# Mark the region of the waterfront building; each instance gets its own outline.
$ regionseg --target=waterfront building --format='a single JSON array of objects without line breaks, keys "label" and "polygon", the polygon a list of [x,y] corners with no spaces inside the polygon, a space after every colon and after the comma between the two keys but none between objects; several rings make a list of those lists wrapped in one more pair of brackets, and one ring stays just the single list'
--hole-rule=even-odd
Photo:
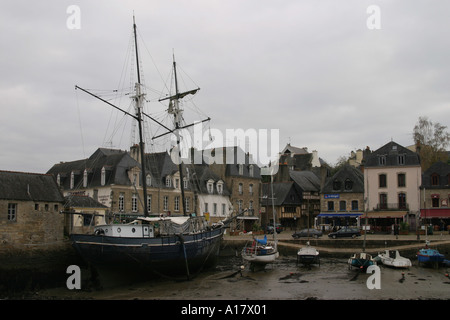
[{"label": "waterfront building", "polygon": [[439,161],[431,165],[422,175],[422,182],[420,195],[421,201],[420,217],[422,224],[432,224],[434,231],[445,231],[449,228],[450,224],[450,165],[441,161]]},{"label": "waterfront building", "polygon": [[349,164],[346,164],[341,168],[331,177],[327,179],[324,185],[321,189],[320,202],[320,213],[317,218],[316,222],[316,226],[322,230],[329,230],[335,227],[355,225],[359,227],[364,211],[364,175],[361,170]]},{"label": "waterfront building", "polygon": [[421,184],[421,171],[420,160],[418,154],[404,147],[393,141],[391,141],[380,148],[372,152],[366,152],[363,163],[364,177],[364,196],[367,201],[366,206],[367,214],[371,231],[391,232],[393,225],[403,223],[408,225],[409,230],[416,230],[417,222],[420,212],[420,202],[419,187]]},{"label": "waterfront building", "polygon": [[59,213],[63,209],[64,199],[52,175],[33,173],[0,171],[0,253],[15,251],[48,250],[61,248],[64,244],[64,238],[63,229],[64,217]]}]

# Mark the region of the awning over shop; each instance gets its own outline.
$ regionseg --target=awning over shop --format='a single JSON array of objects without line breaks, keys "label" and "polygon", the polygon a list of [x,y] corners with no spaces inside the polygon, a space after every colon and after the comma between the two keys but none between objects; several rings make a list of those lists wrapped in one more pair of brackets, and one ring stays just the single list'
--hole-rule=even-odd
[{"label": "awning over shop", "polygon": [[420,210],[421,214],[421,218],[431,219],[432,218],[450,218],[450,208],[432,208],[430,209],[422,209]]},{"label": "awning over shop", "polygon": [[324,217],[331,218],[336,217],[334,218],[348,217],[352,217],[357,218],[355,217],[359,217],[364,213],[358,212],[322,212],[316,217]]},{"label": "awning over shop", "polygon": [[368,212],[367,215],[368,218],[403,218],[407,213],[407,211],[377,211],[375,212]]}]

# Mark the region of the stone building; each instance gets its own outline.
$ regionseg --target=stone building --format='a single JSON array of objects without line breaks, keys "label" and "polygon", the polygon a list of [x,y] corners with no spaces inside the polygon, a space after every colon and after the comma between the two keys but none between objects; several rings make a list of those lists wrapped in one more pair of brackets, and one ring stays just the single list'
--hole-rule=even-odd
[{"label": "stone building", "polygon": [[252,231],[254,223],[260,224],[260,203],[261,173],[260,168],[257,164],[253,163],[251,155],[244,152],[240,147],[227,147],[203,151],[203,158],[208,160],[208,155],[222,161],[216,161],[210,164],[210,168],[218,177],[224,181],[230,193],[230,200],[233,210],[233,214],[239,213],[243,210],[248,209],[243,216],[237,219],[237,224],[233,227],[237,230],[248,231]]},{"label": "stone building", "polygon": [[59,212],[63,209],[64,199],[54,179],[51,175],[32,173],[0,171],[0,252],[7,252],[11,250],[27,251],[36,249],[43,250],[58,249],[64,245],[64,236],[63,232],[64,216]]},{"label": "stone building", "polygon": [[430,166],[422,175],[422,183],[420,192],[421,202],[420,217],[422,224],[431,224],[436,231],[445,231],[450,225],[450,165],[439,161]]},{"label": "stone building", "polygon": [[329,177],[321,189],[321,206],[316,225],[321,229],[328,230],[336,226],[348,226],[355,225],[360,226],[360,219],[364,212],[364,176],[360,169],[355,168],[353,165],[347,164],[341,168],[331,177]]}]

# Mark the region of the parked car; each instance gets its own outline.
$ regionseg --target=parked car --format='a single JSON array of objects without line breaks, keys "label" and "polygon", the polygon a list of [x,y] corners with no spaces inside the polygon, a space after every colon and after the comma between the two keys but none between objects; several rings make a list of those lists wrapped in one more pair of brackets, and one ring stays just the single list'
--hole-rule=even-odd
[{"label": "parked car", "polygon": [[329,233],[328,236],[329,237],[334,239],[340,237],[350,237],[355,238],[361,236],[361,234],[358,228],[352,227],[344,227],[338,230],[339,231]]},{"label": "parked car", "polygon": [[[292,236],[294,239],[302,237],[310,237],[317,238],[322,236],[322,232],[318,230],[309,228],[311,229],[309,229],[303,229],[299,231],[294,232],[292,235]],[[308,231],[308,230],[309,230],[309,234]]]},{"label": "parked car", "polygon": [[[274,230],[274,228],[272,224],[268,224],[270,225],[267,225],[266,229],[266,233],[271,234],[273,234]],[[279,233],[282,231],[282,225],[280,224],[276,224],[276,232]]]}]

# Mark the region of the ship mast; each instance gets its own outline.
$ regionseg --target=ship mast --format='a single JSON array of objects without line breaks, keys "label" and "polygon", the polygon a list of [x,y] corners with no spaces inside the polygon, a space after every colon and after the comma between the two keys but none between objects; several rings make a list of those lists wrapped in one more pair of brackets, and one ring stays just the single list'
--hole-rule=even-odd
[{"label": "ship mast", "polygon": [[135,108],[136,114],[136,118],[138,123],[139,139],[140,150],[141,162],[142,182],[144,203],[143,202],[144,212],[144,216],[146,217],[148,216],[147,199],[146,170],[145,165],[145,156],[142,127],[142,101],[145,95],[141,93],[141,82],[140,75],[139,62],[137,42],[137,37],[135,19],[133,15],[133,25],[135,44],[135,49],[137,72],[137,79],[138,81],[135,85],[136,94],[134,97],[136,105]]}]

